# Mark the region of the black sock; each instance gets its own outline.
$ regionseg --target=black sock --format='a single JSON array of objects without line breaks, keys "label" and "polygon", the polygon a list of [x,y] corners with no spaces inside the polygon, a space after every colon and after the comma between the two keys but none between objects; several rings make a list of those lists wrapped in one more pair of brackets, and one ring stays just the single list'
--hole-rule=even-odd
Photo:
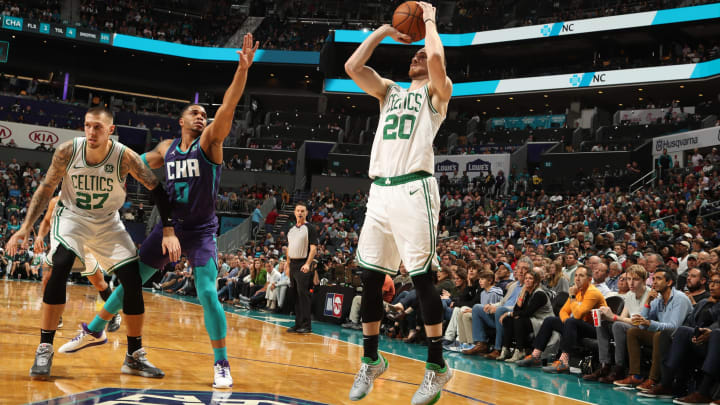
[{"label": "black sock", "polygon": [[378,360],[378,349],[379,335],[375,335],[371,336],[363,335],[364,357],[370,358],[373,362]]},{"label": "black sock", "polygon": [[442,368],[445,367],[445,362],[442,355],[443,351],[442,342],[443,339],[441,335],[440,337],[428,337],[428,353],[427,362],[430,363],[436,364]]},{"label": "black sock", "polygon": [[43,344],[41,343],[53,344],[56,331],[57,330],[47,330],[41,329],[41,339],[40,343]]},{"label": "black sock", "polygon": [[103,300],[103,301],[107,301],[107,300],[110,296],[112,292],[111,288],[109,286],[104,290],[99,292],[100,295]]},{"label": "black sock", "polygon": [[127,336],[128,346],[128,354],[132,355],[133,353],[142,347],[142,336],[134,337]]}]

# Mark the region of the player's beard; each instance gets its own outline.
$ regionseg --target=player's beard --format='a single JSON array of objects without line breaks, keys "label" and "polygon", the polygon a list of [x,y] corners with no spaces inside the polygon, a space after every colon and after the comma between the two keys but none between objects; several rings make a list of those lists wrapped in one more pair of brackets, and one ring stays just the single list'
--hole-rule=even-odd
[{"label": "player's beard", "polygon": [[427,72],[418,67],[419,68],[414,68],[411,66],[409,70],[408,75],[412,80],[419,80],[425,77],[427,77]]}]

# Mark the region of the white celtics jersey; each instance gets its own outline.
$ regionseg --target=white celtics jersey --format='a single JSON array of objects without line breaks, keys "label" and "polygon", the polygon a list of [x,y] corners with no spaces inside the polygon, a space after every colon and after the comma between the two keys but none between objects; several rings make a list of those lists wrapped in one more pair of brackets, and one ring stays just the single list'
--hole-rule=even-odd
[{"label": "white celtics jersey", "polygon": [[112,144],[107,156],[103,161],[95,165],[88,164],[85,158],[86,150],[86,139],[82,137],[73,139],[73,154],[67,167],[67,171],[62,183],[60,198],[62,205],[79,215],[89,217],[100,217],[107,216],[118,211],[125,202],[126,197],[125,184],[125,179],[120,176],[121,160],[125,150],[125,146],[117,142],[111,140]]},{"label": "white celtics jersey", "polygon": [[392,177],[422,171],[434,174],[434,163],[433,140],[439,128],[445,117],[436,111],[432,105],[428,92],[427,85],[412,91],[405,90],[393,83],[389,87],[381,109],[378,126],[373,143],[370,160],[369,177]]}]

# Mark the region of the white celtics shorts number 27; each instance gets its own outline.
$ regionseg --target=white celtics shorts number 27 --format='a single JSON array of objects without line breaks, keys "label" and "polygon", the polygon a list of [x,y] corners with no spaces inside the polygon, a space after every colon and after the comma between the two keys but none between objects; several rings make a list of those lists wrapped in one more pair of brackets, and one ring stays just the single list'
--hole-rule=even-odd
[{"label": "white celtics shorts number 27", "polygon": [[87,256],[92,255],[100,268],[104,269],[108,274],[125,264],[138,258],[136,247],[120,219],[118,212],[105,217],[93,217],[81,216],[58,204],[53,214],[50,236],[51,248],[46,260],[51,266],[53,256],[58,247],[62,245],[72,252],[82,261],[86,268],[83,274],[92,273],[95,267],[94,263],[88,262]]},{"label": "white celtics shorts number 27", "polygon": [[440,206],[440,199],[436,179],[429,175],[410,174],[402,177],[413,179],[399,184],[392,184],[398,177],[386,181],[379,179],[371,184],[366,216],[359,239],[357,255],[358,265],[364,268],[385,273],[392,276],[396,274],[401,261],[411,275],[423,274],[430,269],[437,269],[438,265],[436,256],[437,228]]}]

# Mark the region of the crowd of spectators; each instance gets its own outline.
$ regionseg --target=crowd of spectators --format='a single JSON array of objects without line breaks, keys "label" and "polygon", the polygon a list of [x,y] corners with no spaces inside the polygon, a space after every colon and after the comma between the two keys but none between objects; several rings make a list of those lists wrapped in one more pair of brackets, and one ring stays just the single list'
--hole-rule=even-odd
[{"label": "crowd of spectators", "polygon": [[[694,167],[669,170],[656,186],[631,194],[618,188],[550,195],[516,180],[505,193],[470,182],[441,179],[442,205],[438,244],[437,288],[445,307],[445,348],[460,355],[484,357],[486,361],[504,360],[522,367],[544,366],[543,371],[553,373],[577,372],[585,379],[640,388],[641,396],[694,396],[708,402],[718,375],[717,364],[703,363],[704,356],[717,356],[720,286],[720,224],[718,220],[720,193],[719,167],[704,164],[719,157],[715,151],[711,156],[691,158]],[[225,303],[266,311],[290,312],[285,265],[287,243],[286,230],[270,226],[264,238],[241,249],[219,255],[218,296]],[[310,223],[319,230],[315,284],[360,285],[354,254],[365,213],[368,194],[361,191],[341,196],[327,189],[313,192],[307,199]],[[401,267],[386,294],[386,316],[382,331],[390,337],[410,343],[423,343],[422,318],[410,278]],[[22,211],[42,172],[14,161],[9,164],[0,163],[3,183],[0,193],[15,203],[2,205],[4,239],[23,216]],[[166,270],[154,288],[191,296],[194,291],[191,266],[183,261]],[[288,191],[271,192],[272,187],[249,187],[240,192],[251,206],[269,198],[292,204]],[[686,385],[689,374],[679,373],[679,367],[696,367],[702,371],[694,385]],[[643,347],[652,348],[651,370],[642,369]],[[3,268],[14,273],[31,272],[7,258]],[[358,329],[360,320],[355,309],[345,327]],[[693,336],[699,341],[699,353],[689,349]],[[599,327],[593,324],[593,309],[603,320]],[[223,191],[218,204],[226,204],[231,197]],[[588,353],[597,360],[589,365],[584,359]],[[586,346],[586,338],[597,340],[597,346]]]},{"label": "crowd of spectators", "polygon": [[191,2],[179,7],[175,1],[126,0],[84,0],[80,6],[80,20],[72,21],[74,25],[106,32],[111,32],[197,46],[223,46],[245,20],[246,16],[232,8],[229,1],[221,1],[205,2],[197,9],[188,8]]}]

